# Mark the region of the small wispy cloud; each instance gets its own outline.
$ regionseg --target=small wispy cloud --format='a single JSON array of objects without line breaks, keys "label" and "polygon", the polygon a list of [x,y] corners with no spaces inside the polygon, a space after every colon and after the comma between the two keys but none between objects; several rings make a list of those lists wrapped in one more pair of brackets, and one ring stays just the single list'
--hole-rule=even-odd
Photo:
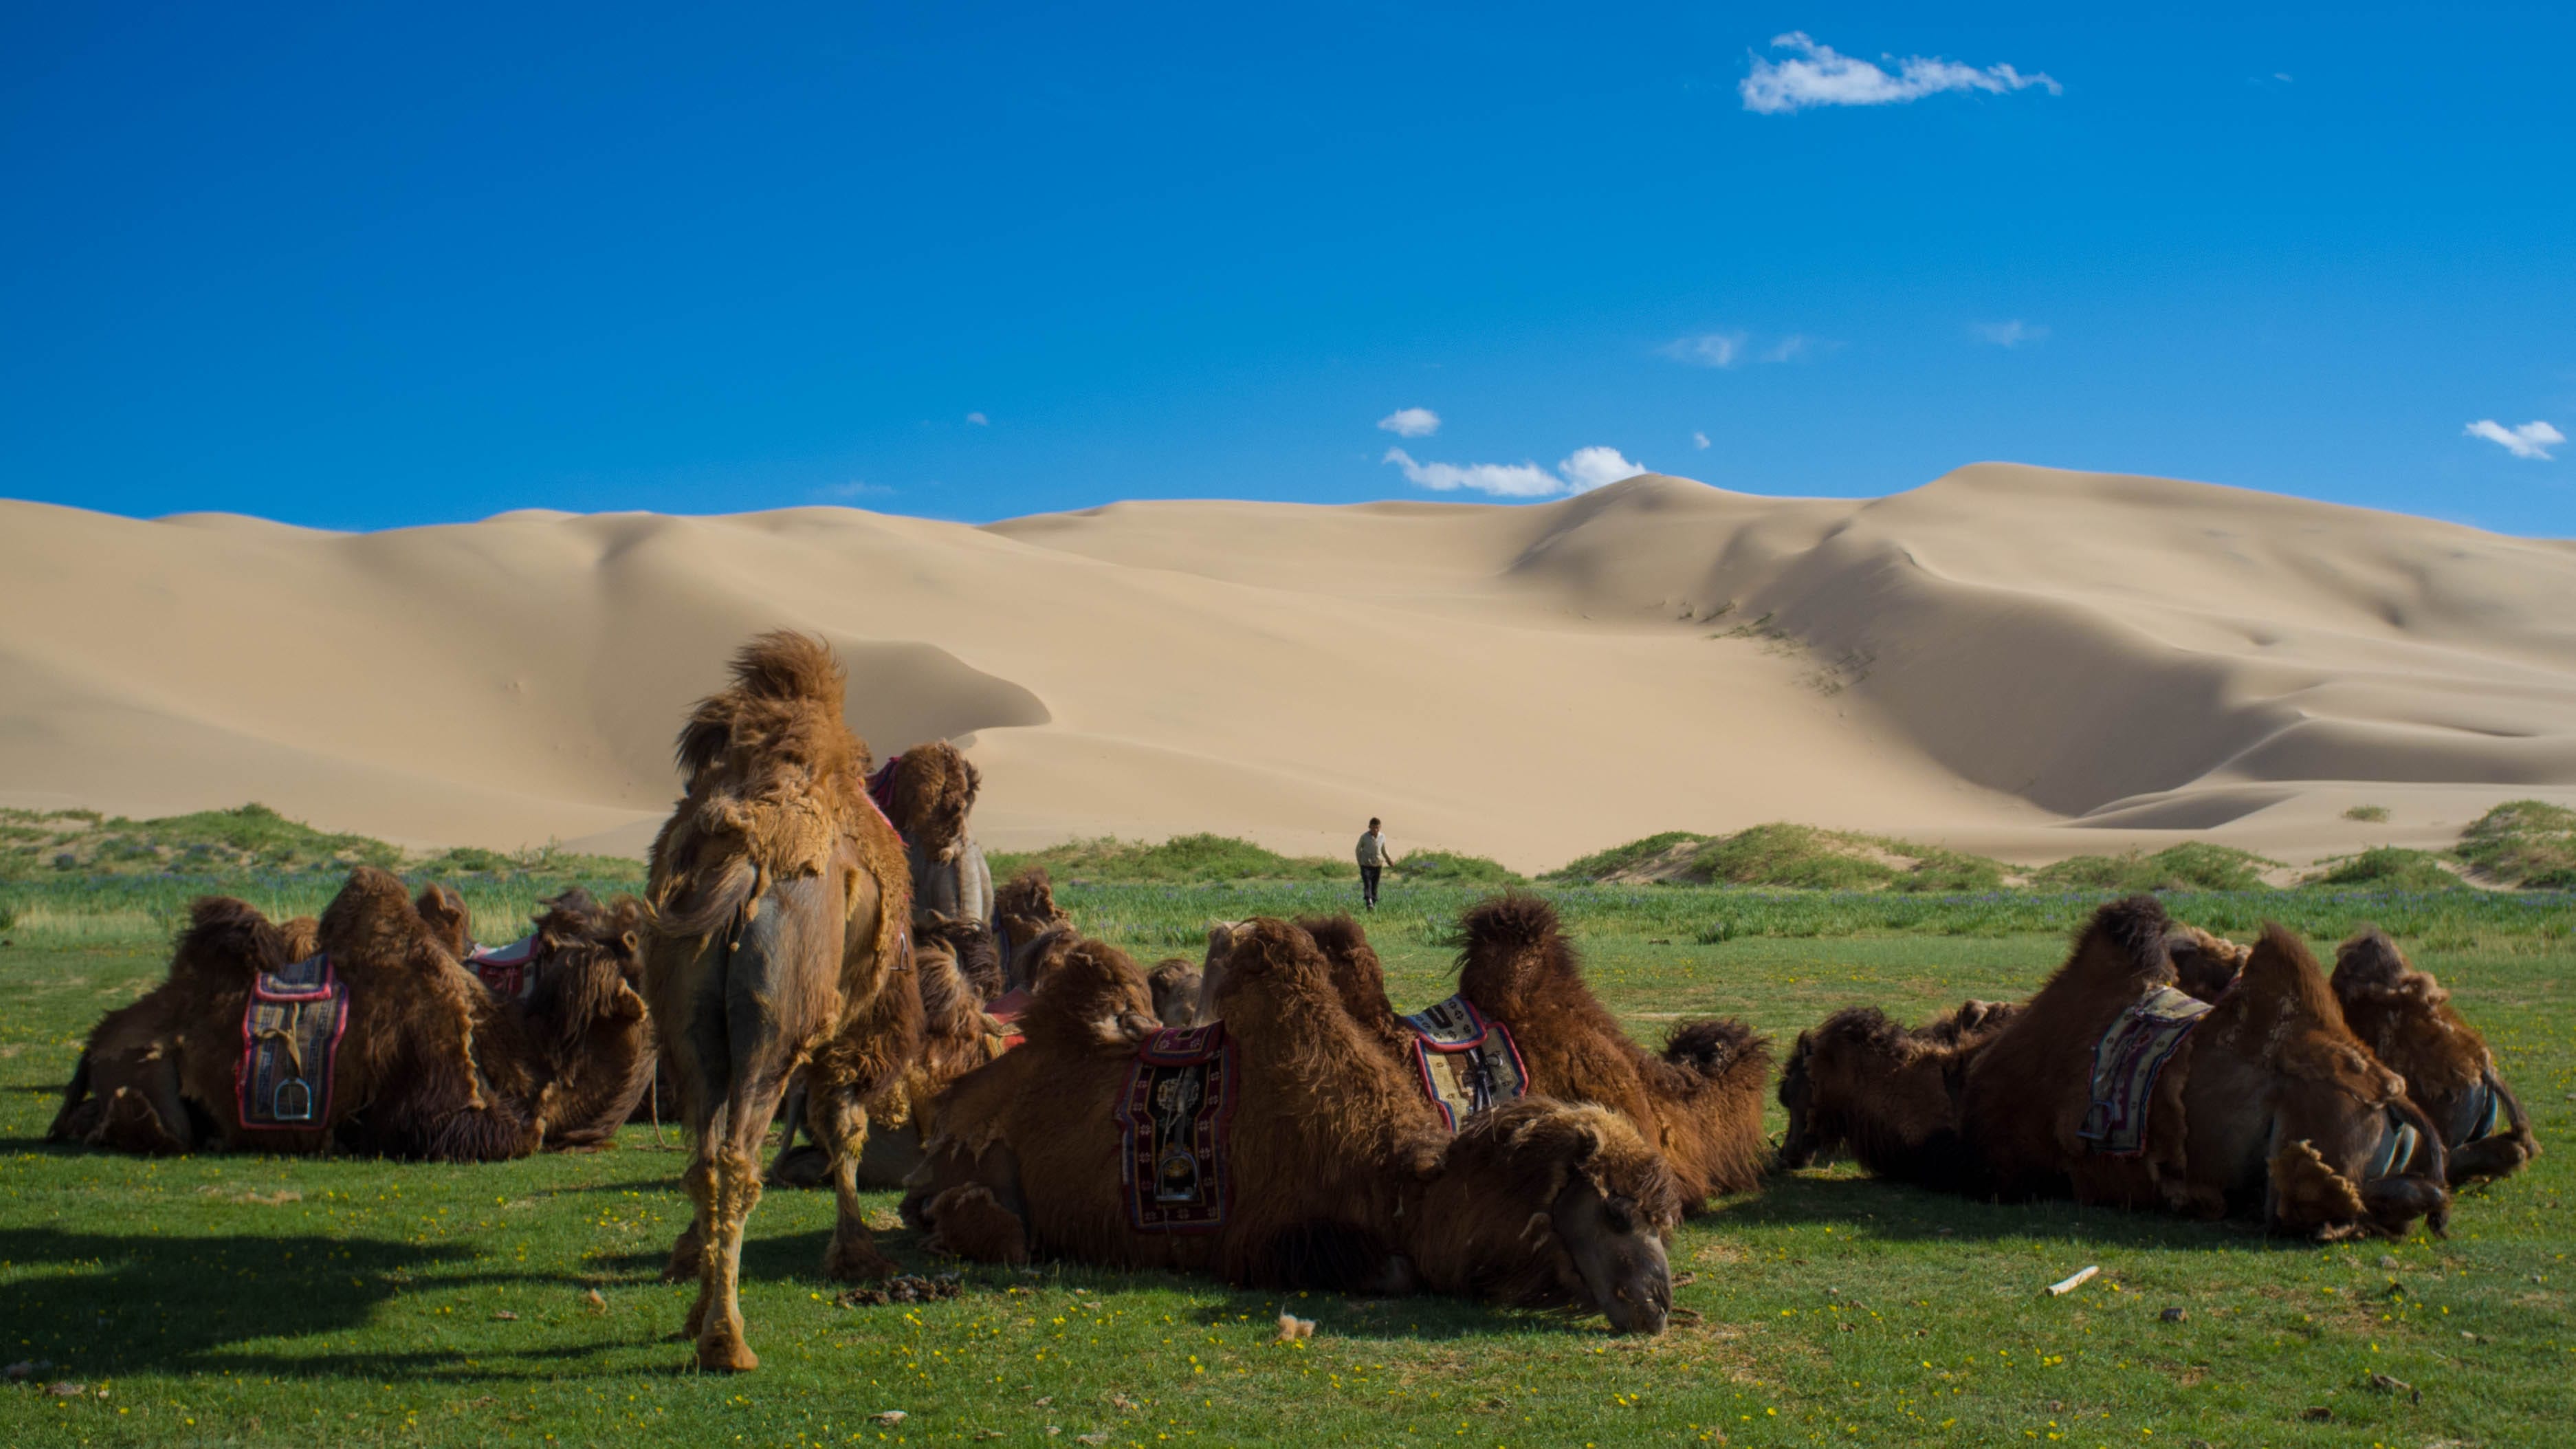
[{"label": "small wispy cloud", "polygon": [[1803,360],[1818,353],[1825,346],[1816,339],[1800,334],[1791,334],[1780,339],[1762,351],[1760,360],[1769,363],[1783,363]]},{"label": "small wispy cloud", "polygon": [[896,490],[889,486],[854,480],[844,483],[822,486],[812,490],[812,496],[818,500],[845,503],[860,498],[892,495]]},{"label": "small wispy cloud", "polygon": [[1708,450],[1712,445],[1707,435],[1701,431],[1694,431],[1691,436],[1694,448],[1700,450]]},{"label": "small wispy cloud", "polygon": [[1409,483],[1435,491],[1477,491],[1500,497],[1531,498],[1583,492],[1646,472],[1646,468],[1604,445],[1580,448],[1559,463],[1553,473],[1534,464],[1459,464],[1417,461],[1400,447],[1388,449],[1381,461],[1397,464]]},{"label": "small wispy cloud", "polygon": [[1405,407],[1377,421],[1377,427],[1405,438],[1427,437],[1435,433],[1442,421],[1433,410],[1420,407]]},{"label": "small wispy cloud", "polygon": [[964,419],[969,425],[981,427],[989,425],[989,419],[986,414],[980,411],[968,412]]},{"label": "small wispy cloud", "polygon": [[2465,434],[2497,443],[2518,459],[2549,460],[2553,456],[2547,449],[2567,442],[2565,435],[2549,422],[2536,420],[2512,428],[2489,419],[2472,422],[2464,430]]},{"label": "small wispy cloud", "polygon": [[1948,91],[1977,91],[2000,94],[2039,86],[2053,95],[2062,94],[2062,86],[2045,73],[2023,74],[2007,63],[1978,68],[1938,57],[1882,55],[1895,70],[1832,50],[1799,31],[1773,37],[1771,47],[1795,52],[1791,58],[1774,61],[1755,54],[1750,74],[1738,86],[1746,110],[1764,114],[1785,114],[1812,107],[1900,104]]},{"label": "small wispy cloud", "polygon": [[1690,365],[1717,368],[1732,367],[1743,356],[1748,339],[1746,333],[1712,333],[1680,338],[1659,349],[1662,355]]},{"label": "small wispy cloud", "polygon": [[1975,324],[1971,330],[1974,336],[1985,342],[2010,349],[2046,339],[2050,334],[2050,329],[2044,325],[2030,324],[2018,318],[2004,321]]}]

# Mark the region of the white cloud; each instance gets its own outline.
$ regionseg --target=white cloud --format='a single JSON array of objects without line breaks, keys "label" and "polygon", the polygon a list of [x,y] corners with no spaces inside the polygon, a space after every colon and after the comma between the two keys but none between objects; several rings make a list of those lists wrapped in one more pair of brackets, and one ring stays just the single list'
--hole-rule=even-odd
[{"label": "white cloud", "polygon": [[1822,345],[1815,339],[1799,334],[1792,334],[1782,338],[1764,351],[1760,360],[1770,363],[1782,363],[1800,360],[1814,354]]},{"label": "white cloud", "polygon": [[844,502],[863,497],[890,495],[896,491],[893,487],[854,480],[844,483],[819,487],[813,490],[813,496],[819,499]]},{"label": "white cloud", "polygon": [[1694,431],[1692,435],[1692,441],[1695,448],[1699,450],[1707,450],[1712,446],[1711,441],[1703,431]]},{"label": "white cloud", "polygon": [[1408,407],[1400,409],[1377,422],[1376,427],[1406,438],[1417,438],[1429,436],[1436,432],[1442,421],[1433,410],[1420,407]]},{"label": "white cloud", "polygon": [[1578,449],[1558,465],[1557,471],[1566,479],[1570,492],[1583,492],[1647,472],[1644,466],[1626,458],[1615,449],[1607,446],[1589,446]]},{"label": "white cloud", "polygon": [[2566,436],[2548,422],[2535,420],[2516,427],[2507,427],[2493,420],[2480,420],[2466,425],[2465,434],[2489,440],[2505,448],[2516,458],[2547,460],[2553,456],[2546,449],[2567,442]]},{"label": "white cloud", "polygon": [[2007,348],[2013,348],[2026,343],[2042,341],[2050,335],[2050,329],[2044,325],[2029,324],[2020,319],[2011,319],[2006,321],[1976,324],[1972,330],[1983,341]]},{"label": "white cloud", "polygon": [[1772,47],[1797,52],[1794,58],[1774,61],[1755,55],[1751,71],[1739,88],[1746,110],[1766,114],[1784,114],[1815,106],[1857,106],[1910,102],[1939,92],[1972,90],[2000,94],[2037,86],[2053,95],[2063,93],[2060,84],[2044,73],[2023,74],[2007,63],[1978,68],[1940,58],[1881,56],[1896,66],[1894,74],[1866,60],[1840,54],[1798,31],[1774,37]]},{"label": "white cloud", "polygon": [[987,415],[980,411],[976,411],[966,414],[965,421],[969,424],[975,426],[986,426],[990,424]]},{"label": "white cloud", "polygon": [[1583,492],[1648,471],[1607,445],[1580,448],[1559,463],[1553,474],[1532,462],[1514,465],[1419,462],[1401,448],[1389,448],[1381,461],[1397,464],[1411,484],[1440,492],[1471,490],[1503,497],[1529,498]]},{"label": "white cloud", "polygon": [[1748,339],[1743,332],[1729,333],[1712,333],[1678,339],[1660,349],[1664,356],[1692,365],[1716,368],[1732,367],[1740,359]]}]

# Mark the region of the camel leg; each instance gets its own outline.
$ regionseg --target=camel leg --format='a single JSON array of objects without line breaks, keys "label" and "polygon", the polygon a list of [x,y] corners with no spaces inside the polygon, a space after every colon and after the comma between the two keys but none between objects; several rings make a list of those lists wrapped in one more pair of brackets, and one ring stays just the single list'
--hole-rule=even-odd
[{"label": "camel leg", "polygon": [[702,1138],[688,1181],[693,1199],[701,1200],[701,1215],[706,1225],[700,1267],[700,1294],[691,1316],[700,1368],[721,1371],[747,1371],[758,1368],[758,1359],[745,1342],[739,1302],[739,1267],[744,1227],[762,1192],[757,1149],[774,1112],[779,1089],[775,1085],[756,1102],[734,1101]]},{"label": "camel leg", "polygon": [[857,1169],[868,1135],[867,1109],[836,1084],[814,1083],[812,1090],[814,1125],[821,1128],[829,1163],[829,1172],[836,1196],[836,1224],[825,1256],[825,1276],[840,1281],[879,1279],[892,1275],[898,1266],[878,1252],[862,1214],[857,1191]]}]

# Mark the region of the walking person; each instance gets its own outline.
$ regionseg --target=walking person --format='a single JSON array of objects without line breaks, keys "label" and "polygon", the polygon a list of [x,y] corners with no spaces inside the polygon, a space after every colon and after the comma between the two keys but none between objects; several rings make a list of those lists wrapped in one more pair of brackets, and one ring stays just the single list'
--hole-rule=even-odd
[{"label": "walking person", "polygon": [[1382,870],[1395,863],[1383,836],[1380,818],[1370,818],[1367,830],[1357,841],[1356,855],[1361,877],[1364,907],[1372,912],[1377,906]]}]

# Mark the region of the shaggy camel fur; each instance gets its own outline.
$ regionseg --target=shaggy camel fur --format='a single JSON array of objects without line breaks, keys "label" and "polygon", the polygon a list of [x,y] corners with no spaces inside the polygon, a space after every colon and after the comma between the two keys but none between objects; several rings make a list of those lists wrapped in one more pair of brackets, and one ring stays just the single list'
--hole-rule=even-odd
[{"label": "shaggy camel fur", "polygon": [[[643,1004],[634,989],[636,904],[601,907],[577,890],[556,899],[538,917],[540,944],[523,998],[502,1001],[459,965],[449,944],[462,938],[463,908],[452,892],[433,886],[414,904],[391,874],[362,866],[321,917],[274,925],[243,901],[213,897],[196,902],[164,984],[101,1020],[82,1056],[50,1134],[54,1139],[143,1152],[183,1152],[211,1146],[302,1154],[338,1151],[446,1161],[488,1161],[605,1143],[643,1089],[649,1066]],[[347,990],[347,1013],[324,1118],[309,1129],[245,1126],[237,1097],[244,1013],[256,975],[323,952]]]},{"label": "shaggy camel fur", "polygon": [[[2378,1064],[2348,1029],[2322,972],[2294,934],[2269,925],[2231,989],[2182,1043],[2156,1080],[2143,1148],[2128,1157],[2095,1152],[2077,1135],[2091,1100],[2094,1046],[2116,1019],[2150,990],[2176,981],[2166,942],[2172,924],[2154,897],[2138,896],[2102,907],[2078,939],[2070,958],[2001,1029],[1982,1039],[1966,1067],[1957,1116],[1987,1187],[2007,1199],[2069,1192],[2084,1202],[2170,1209],[2208,1218],[2260,1204],[2268,1227],[2331,1239],[2369,1231],[2397,1234],[2422,1215],[2439,1231],[2448,1209],[2441,1141],[2397,1077]],[[2406,1152],[2403,1127],[2419,1137]]]},{"label": "shaggy camel fur", "polygon": [[2177,987],[2195,998],[2215,1004],[2236,981],[2252,954],[2252,948],[2194,926],[2178,925],[2168,932],[2164,944],[2174,968]]},{"label": "shaggy camel fur", "polygon": [[990,924],[995,918],[995,886],[981,846],[969,836],[969,816],[980,790],[980,772],[957,746],[941,741],[912,747],[891,764],[889,817],[903,840],[913,884],[913,908],[917,916],[928,912]]},{"label": "shaggy camel fur", "polygon": [[2448,1181],[2455,1187],[2509,1177],[2540,1153],[2527,1112],[2498,1072],[2486,1043],[2449,1002],[2449,994],[2431,974],[2415,971],[2387,934],[2371,927],[2342,944],[2330,982],[2349,1026],[2380,1062],[2405,1079],[2409,1094],[2437,1125],[2450,1152]]},{"label": "shaggy camel fur", "polygon": [[1757,1186],[1769,1155],[1762,1131],[1762,1095],[1771,1067],[1768,1043],[1739,1020],[1684,1021],[1673,1028],[1660,1058],[1638,1047],[1585,985],[1576,948],[1565,938],[1553,907],[1538,896],[1514,892],[1476,904],[1461,918],[1466,945],[1460,957],[1460,992],[1490,1019],[1508,1025],[1521,1052],[1531,1093],[1573,1101],[1593,1101],[1620,1113],[1666,1155],[1688,1210],[1699,1211],[1711,1195],[1747,1191]]},{"label": "shaggy camel fur", "polygon": [[996,891],[992,922],[1001,938],[1006,982],[1012,988],[1033,988],[1048,951],[1070,944],[1065,934],[1073,927],[1072,915],[1055,904],[1048,872],[1043,866],[1029,865]]},{"label": "shaggy camel fur", "polygon": [[1159,962],[1148,975],[1148,984],[1156,1015],[1165,1027],[1183,1027],[1199,1025],[1199,1009],[1204,983],[1202,970],[1185,958],[1173,957]]},{"label": "shaggy camel fur", "polygon": [[[986,1013],[1001,974],[993,935],[981,923],[932,914],[917,924],[909,986],[919,997],[922,1025],[919,1049],[901,1077],[865,1102],[872,1128],[856,1172],[859,1183],[870,1188],[896,1188],[918,1164],[931,1131],[932,1105],[950,1082],[1001,1054],[1009,1028]],[[805,1188],[821,1185],[828,1165],[826,1154],[816,1145],[797,1146],[798,1128],[808,1129],[819,1144],[823,1126],[810,1120],[811,1098],[801,1074],[788,1096],[784,1114],[789,1127],[766,1177],[770,1186]],[[901,980],[888,989],[908,989]]]},{"label": "shaggy camel fur", "polygon": [[2012,1011],[2005,1006],[1994,1016],[1973,1009],[1994,1005],[1975,1001],[1910,1033],[1872,1006],[1841,1009],[1798,1037],[1782,1071],[1777,1095],[1788,1117],[1777,1165],[1787,1171],[1833,1160],[1847,1152],[1871,1174],[1939,1190],[1980,1193],[1983,1179],[1964,1144],[1960,1130],[1959,1099],[1968,1062]]},{"label": "shaggy camel fur", "polygon": [[1230,927],[1212,1003],[1238,1053],[1238,1102],[1232,1119],[1233,1209],[1215,1233],[1139,1233],[1128,1225],[1112,1109],[1124,1092],[1150,1002],[1142,973],[1115,949],[1084,941],[1039,990],[1022,1024],[1028,1044],[959,1082],[942,1107],[941,1134],[905,1199],[906,1218],[930,1230],[932,1247],[975,1258],[1017,1263],[1036,1250],[1114,1266],[1195,1269],[1246,1285],[1493,1294],[1533,1306],[1581,1306],[1607,1312],[1623,1330],[1660,1332],[1670,1308],[1662,1241],[1679,1214],[1670,1172],[1627,1124],[1611,1114],[1531,1099],[1478,1119],[1453,1141],[1416,1085],[1340,1008],[1328,961],[1307,932],[1273,919]]},{"label": "shaggy camel fur", "polygon": [[824,1270],[835,1279],[885,1276],[894,1266],[875,1250],[858,1198],[855,1170],[868,1133],[867,1102],[897,1085],[918,1051],[922,1006],[916,990],[888,988],[909,959],[910,884],[900,841],[866,793],[870,755],[843,719],[844,672],[821,641],[785,631],[760,636],[732,660],[733,685],[697,704],[676,746],[687,791],[652,846],[645,979],[694,1153],[683,1180],[696,1214],[675,1246],[665,1275],[700,1282],[686,1325],[702,1368],[748,1371],[758,1360],[743,1340],[737,1285],[743,1229],[763,1183],[755,1156],[794,1073],[808,1071],[808,1122],[819,1126],[838,1203]]}]

